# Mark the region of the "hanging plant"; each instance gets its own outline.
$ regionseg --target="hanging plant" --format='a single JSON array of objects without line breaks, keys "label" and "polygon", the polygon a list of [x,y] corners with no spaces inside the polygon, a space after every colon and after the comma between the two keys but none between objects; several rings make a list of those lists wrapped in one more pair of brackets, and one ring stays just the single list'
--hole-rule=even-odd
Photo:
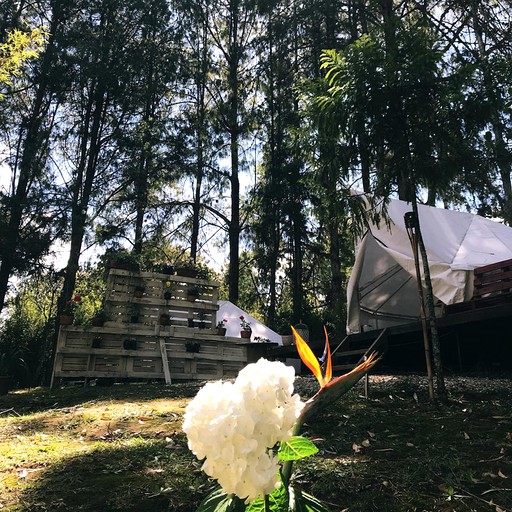
[{"label": "hanging plant", "polygon": [[135,286],[134,293],[134,297],[138,298],[142,298],[146,289],[144,286],[140,285],[139,286]]}]

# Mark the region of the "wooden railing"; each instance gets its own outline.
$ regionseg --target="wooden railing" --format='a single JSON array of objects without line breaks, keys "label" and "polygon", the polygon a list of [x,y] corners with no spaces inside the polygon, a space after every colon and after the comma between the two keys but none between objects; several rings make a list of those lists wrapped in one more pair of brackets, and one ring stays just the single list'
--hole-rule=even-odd
[{"label": "wooden railing", "polygon": [[502,261],[480,267],[474,269],[474,289],[472,298],[468,301],[447,306],[446,309],[446,314],[450,314],[468,311],[480,308],[493,306],[512,301],[512,259]]}]

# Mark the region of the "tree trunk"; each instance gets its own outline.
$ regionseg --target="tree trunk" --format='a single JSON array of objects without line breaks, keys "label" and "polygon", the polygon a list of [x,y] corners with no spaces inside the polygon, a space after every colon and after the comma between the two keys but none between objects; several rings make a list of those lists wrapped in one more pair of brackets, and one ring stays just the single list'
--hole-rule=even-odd
[{"label": "tree trunk", "polygon": [[417,201],[414,195],[412,203],[413,212],[416,222],[418,244],[421,256],[424,274],[425,284],[425,292],[424,294],[426,314],[430,329],[432,353],[434,366],[434,371],[436,378],[436,395],[439,400],[444,403],[448,402],[448,397],[445,385],[443,365],[442,363],[440,341],[435,314],[434,298],[429,266],[428,257],[421,233],[421,229],[418,212]]},{"label": "tree trunk", "polygon": [[[267,311],[266,320],[269,326],[273,328],[275,325],[277,310],[277,256],[278,251],[274,249],[270,265],[269,292],[269,301]],[[274,244],[279,243],[277,239]],[[273,231],[277,234],[277,230]]]},{"label": "tree trunk", "polygon": [[136,209],[136,214],[134,230],[134,243],[133,250],[134,254],[139,255],[142,253],[143,245],[143,231],[146,208],[147,208],[147,198],[148,182],[147,171],[149,156],[143,148],[141,152],[139,168],[135,179]]},{"label": "tree trunk", "polygon": [[239,197],[240,191],[240,187],[238,173],[238,138],[236,133],[231,133],[231,165],[232,167],[230,180],[231,182],[231,216],[229,226],[229,273],[228,277],[229,281],[229,300],[236,304],[239,297],[239,274],[240,270],[239,263],[240,216],[240,201]]},{"label": "tree trunk", "polygon": [[105,90],[103,84],[93,84],[91,88],[91,100],[85,115],[83,135],[80,160],[78,164],[76,178],[73,184],[72,216],[71,223],[71,239],[69,255],[62,290],[58,300],[56,323],[56,336],[52,348],[52,362],[55,354],[57,338],[59,330],[58,319],[67,300],[71,300],[76,284],[76,277],[79,267],[79,261],[87,219],[87,214],[93,183],[96,173],[98,157],[101,149],[100,140],[101,127],[105,114],[106,103]]},{"label": "tree trunk", "polygon": [[[436,376],[437,396],[442,402],[447,399],[441,357],[440,343],[435,315],[432,286],[427,255],[423,241],[419,221],[416,196],[416,182],[412,160],[408,122],[403,113],[403,100],[400,90],[393,90],[390,99],[390,111],[394,116],[392,126],[396,126],[396,131],[390,135],[390,145],[393,152],[393,175],[397,179],[399,199],[411,202],[417,225],[417,238],[424,271],[425,285],[425,312],[430,327],[431,343],[433,353],[434,371]],[[389,83],[399,83],[396,70],[398,54],[396,36],[396,17],[392,0],[381,0],[385,36],[386,52],[388,63]]]},{"label": "tree trunk", "polygon": [[240,51],[238,38],[239,8],[239,0],[231,0],[230,5],[231,22],[230,29],[231,36],[230,41],[228,68],[229,106],[228,130],[230,135],[231,171],[230,175],[231,191],[231,214],[229,226],[229,271],[228,275],[229,283],[229,300],[236,304],[239,298],[239,274],[240,270],[239,255],[239,246],[241,229],[240,222],[240,194],[239,171],[239,138],[240,128],[238,119],[239,109],[239,82],[238,73],[240,61]]},{"label": "tree trunk", "polygon": [[292,228],[292,256],[293,260],[292,271],[292,293],[293,309],[292,313],[293,317],[293,323],[300,322],[303,318],[304,313],[303,306],[303,289],[302,285],[303,271],[303,238],[302,234],[303,230],[303,224],[301,210],[296,205],[293,209]]},{"label": "tree trunk", "polygon": [[200,71],[196,84],[198,95],[196,109],[196,164],[195,187],[193,202],[193,211],[190,256],[194,262],[197,258],[200,225],[201,197],[202,184],[204,173],[204,152],[206,140],[206,107],[205,100],[208,64],[208,45],[207,28],[208,18],[207,16],[202,27],[201,48],[200,52],[201,60],[199,63]]},{"label": "tree trunk", "polygon": [[[410,181],[409,156],[410,152],[407,133],[408,122],[403,113],[403,100],[400,90],[396,89],[391,91],[389,99],[390,106],[389,111],[390,121],[388,125],[393,127],[389,134],[389,142],[393,156],[389,164],[392,169],[392,176],[396,180],[399,199],[410,202],[415,192]],[[380,0],[382,9],[387,66],[387,84],[394,84],[399,83],[396,68],[398,57],[398,50],[396,36],[396,27],[397,19],[394,11],[393,0]]]},{"label": "tree trunk", "polygon": [[[268,96],[267,100],[269,112],[269,159],[270,183],[269,187],[271,195],[271,201],[274,196],[274,188],[272,184],[275,178],[275,174],[277,170],[278,155],[277,144],[275,82],[276,78],[275,73],[274,53],[273,49],[274,43],[273,16],[269,12],[267,28],[267,37],[269,42],[268,53],[269,51],[268,64],[269,71],[268,90]],[[270,249],[270,259],[269,264],[270,268],[269,287],[269,301],[267,310],[266,321],[273,328],[276,317],[277,309],[277,297],[276,288],[279,239],[277,235],[279,223],[279,218],[274,210],[271,214],[274,220],[269,228],[270,232],[270,238],[273,242]]]},{"label": "tree trunk", "polygon": [[60,300],[61,307],[70,298],[75,288],[76,276],[82,245],[92,187],[96,172],[96,166],[101,147],[100,142],[100,129],[105,115],[105,92],[103,84],[97,84],[93,104],[90,105],[93,110],[87,113],[86,120],[90,118],[91,124],[85,124],[83,148],[78,168],[77,179],[74,184],[74,202],[72,206],[71,235],[70,251],[63,288]]},{"label": "tree trunk", "polygon": [[[148,183],[152,160],[153,155],[151,151],[147,149],[150,144],[152,129],[152,121],[154,117],[153,99],[148,92],[149,96],[146,101],[145,110],[143,121],[145,128],[142,140],[142,146],[140,150],[140,158],[134,184],[135,186],[135,194],[136,216],[134,234],[134,242],[133,253],[141,256],[143,248],[144,222],[147,206],[148,208]],[[151,72],[149,80],[152,80]]]},{"label": "tree trunk", "polygon": [[44,100],[52,87],[50,70],[53,63],[54,55],[55,35],[58,26],[61,21],[60,16],[59,4],[55,3],[51,25],[49,29],[50,36],[45,51],[41,57],[42,61],[35,97],[30,115],[23,123],[22,130],[25,134],[19,168],[18,180],[13,195],[8,202],[9,208],[7,230],[8,235],[4,238],[4,242],[0,248],[0,313],[3,309],[8,288],[8,284],[18,257],[18,247],[20,239],[20,232],[24,213],[27,206],[27,200],[31,186],[41,171],[42,166],[38,159],[39,152],[45,141],[42,137],[42,124],[52,102]]},{"label": "tree trunk", "polygon": [[[339,222],[329,222],[329,241],[330,243],[329,252],[331,271],[331,296],[330,309],[332,312],[335,331],[339,337],[345,332],[346,320],[343,315],[344,295],[341,293],[343,286],[341,271],[340,250]],[[337,218],[333,216],[333,221]]]}]

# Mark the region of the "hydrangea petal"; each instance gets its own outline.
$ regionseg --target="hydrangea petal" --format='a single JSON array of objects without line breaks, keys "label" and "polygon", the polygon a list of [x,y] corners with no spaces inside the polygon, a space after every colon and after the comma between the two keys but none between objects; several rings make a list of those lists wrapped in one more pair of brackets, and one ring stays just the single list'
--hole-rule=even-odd
[{"label": "hydrangea petal", "polygon": [[278,473],[279,461],[271,449],[279,442],[289,439],[294,425],[304,405],[299,396],[293,394],[294,369],[281,363],[262,359],[242,369],[234,383],[207,383],[186,408],[183,429],[187,435],[189,448],[200,459],[204,459],[203,469],[209,476],[216,478],[225,492],[235,494],[248,502],[272,492],[280,483]]}]

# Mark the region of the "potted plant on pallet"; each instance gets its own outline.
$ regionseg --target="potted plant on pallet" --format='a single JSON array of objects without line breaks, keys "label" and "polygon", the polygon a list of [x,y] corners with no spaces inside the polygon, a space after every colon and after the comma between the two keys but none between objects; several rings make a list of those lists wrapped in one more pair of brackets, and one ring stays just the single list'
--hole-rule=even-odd
[{"label": "potted plant on pallet", "polygon": [[139,256],[125,249],[112,250],[110,254],[109,264],[110,268],[113,268],[135,272],[140,270]]},{"label": "potted plant on pallet", "polygon": [[134,293],[134,297],[138,298],[142,298],[146,289],[144,286],[140,285],[136,286],[135,285]]},{"label": "potted plant on pallet", "polygon": [[160,267],[161,274],[162,273],[166,275],[172,275],[174,272],[174,268],[172,265],[168,264],[162,264]]},{"label": "potted plant on pallet", "polygon": [[223,319],[223,320],[218,322],[216,327],[217,331],[217,335],[224,336],[225,336],[226,332],[226,328],[225,325],[228,321],[227,319]]},{"label": "potted plant on pallet", "polygon": [[74,320],[75,313],[79,306],[81,301],[81,295],[75,294],[72,298],[67,300],[60,316],[60,325],[72,325]]},{"label": "potted plant on pallet", "polygon": [[240,323],[241,329],[240,334],[241,338],[250,339],[252,332],[252,330],[250,322],[246,321],[243,315],[241,316],[240,317]]},{"label": "potted plant on pallet", "polygon": [[212,277],[210,269],[204,263],[198,262],[191,258],[184,259],[182,255],[175,263],[175,272],[177,276],[195,278],[206,280]]},{"label": "potted plant on pallet", "polygon": [[199,288],[195,287],[192,287],[187,289],[187,301],[193,302],[199,298],[200,292]]},{"label": "potted plant on pallet", "polygon": [[166,313],[161,313],[159,317],[159,324],[162,325],[169,325],[170,323],[170,315]]},{"label": "potted plant on pallet", "polygon": [[294,342],[293,338],[293,334],[288,334],[286,335],[282,335],[282,345],[285,346],[289,346],[293,345]]},{"label": "potted plant on pallet", "polygon": [[199,342],[195,342],[187,341],[185,344],[186,352],[195,353],[199,353],[200,349],[200,344]]},{"label": "potted plant on pallet", "polygon": [[167,302],[167,300],[171,300],[172,298],[171,282],[170,281],[166,281],[165,283],[164,290],[164,298]]},{"label": "potted plant on pallet", "polygon": [[137,341],[134,339],[124,339],[123,342],[123,348],[126,350],[137,350]]},{"label": "potted plant on pallet", "polygon": [[191,259],[188,260],[181,262],[176,266],[176,272],[177,276],[194,278],[198,277],[199,271],[202,268]]},{"label": "potted plant on pallet", "polygon": [[130,319],[130,323],[137,323],[139,322],[140,312],[140,305],[133,302],[130,306],[129,313]]},{"label": "potted plant on pallet", "polygon": [[103,306],[98,310],[97,310],[91,320],[91,323],[93,327],[102,327],[107,320],[108,320],[108,316],[105,309],[104,310],[104,306]]},{"label": "potted plant on pallet", "polygon": [[91,348],[97,349],[101,348],[103,340],[104,339],[100,336],[95,336],[92,341],[91,344]]}]

